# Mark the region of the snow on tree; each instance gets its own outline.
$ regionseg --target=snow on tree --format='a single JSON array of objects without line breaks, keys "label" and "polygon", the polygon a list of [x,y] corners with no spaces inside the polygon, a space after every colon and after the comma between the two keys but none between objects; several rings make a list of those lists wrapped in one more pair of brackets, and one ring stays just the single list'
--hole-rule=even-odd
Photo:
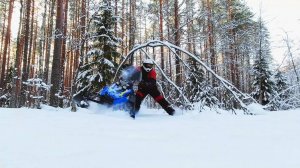
[{"label": "snow on tree", "polygon": [[45,98],[43,94],[43,91],[49,92],[51,87],[51,86],[46,84],[43,80],[37,77],[29,79],[26,81],[22,83],[26,86],[25,95],[25,104],[28,108],[29,107],[40,109],[42,100],[45,100]]},{"label": "snow on tree", "polygon": [[251,94],[260,104],[264,105],[268,104],[271,98],[274,91],[274,88],[275,84],[271,77],[272,77],[272,73],[269,67],[269,65],[271,61],[270,49],[269,38],[269,34],[267,30],[263,24],[262,20],[260,19],[258,23],[257,38],[258,44],[257,49],[258,47],[256,58],[254,62],[253,69],[253,73],[254,81],[252,84],[253,90]]},{"label": "snow on tree", "polygon": [[252,95],[260,104],[265,105],[268,103],[274,90],[274,83],[271,79],[272,74],[271,73],[268,66],[268,62],[264,57],[257,59],[254,64],[253,71],[254,81],[252,85],[253,89]]},{"label": "snow on tree", "polygon": [[298,83],[292,85],[289,83],[287,83],[286,76],[282,75],[281,73],[277,73],[275,76],[276,87],[276,91],[273,95],[273,97],[267,107],[267,109],[272,110],[283,110],[299,108],[300,106],[300,84]]},{"label": "snow on tree", "polygon": [[287,101],[290,94],[290,92],[289,91],[285,91],[288,87],[286,76],[285,78],[279,70],[275,75],[274,78],[275,85],[274,89],[274,93],[272,97],[273,98],[270,102],[268,106],[269,106],[268,109],[271,110],[285,110],[289,108],[289,105],[286,104],[286,100]]},{"label": "snow on tree", "polygon": [[109,2],[105,0],[100,4],[99,11],[92,15],[92,23],[90,35],[91,44],[90,45],[90,49],[85,56],[87,58],[85,64],[79,67],[79,71],[76,80],[77,90],[77,94],[85,94],[94,93],[98,92],[101,88],[111,82],[116,70],[117,65],[116,61],[120,55],[117,51],[117,47],[119,42],[120,42],[119,38],[115,37],[113,29],[114,23],[116,22],[116,18],[113,14],[114,9]]},{"label": "snow on tree", "polygon": [[275,75],[274,77],[275,79],[274,78],[276,89],[275,88],[276,92],[280,93],[281,92],[288,88],[287,78],[284,76],[283,75],[279,70]]},{"label": "snow on tree", "polygon": [[[180,85],[186,85],[186,79],[183,80],[183,84],[181,83],[177,84],[174,80],[172,76],[169,76],[167,72],[161,69],[161,67],[157,64],[153,58],[147,51],[150,51],[148,47],[152,48],[164,46],[169,51],[173,58],[172,59],[178,58],[180,62],[184,68],[183,72],[189,72],[193,75],[200,79],[196,72],[194,74],[192,69],[185,59],[183,59],[177,54],[179,53],[184,56],[193,60],[205,71],[206,77],[209,76],[214,78],[217,87],[212,86],[209,81],[209,85],[203,85],[207,88],[203,88],[203,92],[198,94],[207,99],[202,99],[201,101],[205,100],[206,103],[210,103],[215,106],[227,109],[233,110],[237,108],[240,108],[244,110],[246,114],[249,114],[247,109],[246,100],[248,104],[256,101],[248,95],[241,92],[233,85],[223,78],[217,74],[195,55],[179,47],[168,42],[156,40],[152,40],[148,42],[143,44],[137,45],[131,50],[125,58],[120,64],[117,70],[118,73],[123,64],[130,59],[132,59],[140,53],[139,51],[143,52],[143,56],[153,60],[153,61],[156,66],[158,74],[164,77],[165,81],[169,84],[170,88],[166,88],[167,92],[164,93],[166,98],[174,104],[178,105],[184,108],[189,108],[192,106],[192,102],[187,93]],[[116,80],[118,74],[117,72],[113,80]],[[215,95],[216,99],[210,96]],[[206,82],[210,79],[205,78]],[[203,87],[199,83],[199,87]],[[226,95],[226,99],[224,96],[221,95]]]},{"label": "snow on tree", "polygon": [[9,67],[7,71],[7,73],[4,79],[3,80],[5,84],[2,89],[0,86],[0,107],[7,107],[11,104],[12,96],[13,81],[14,77],[13,79],[14,68],[10,67]]},{"label": "snow on tree", "polygon": [[213,87],[210,86],[208,81],[205,78],[205,72],[200,66],[197,62],[190,58],[189,64],[190,68],[185,74],[186,78],[184,87],[184,91],[186,94],[191,103],[194,103],[201,102],[202,109],[205,106],[211,107],[217,104],[218,100],[215,95],[216,95],[214,91]]}]

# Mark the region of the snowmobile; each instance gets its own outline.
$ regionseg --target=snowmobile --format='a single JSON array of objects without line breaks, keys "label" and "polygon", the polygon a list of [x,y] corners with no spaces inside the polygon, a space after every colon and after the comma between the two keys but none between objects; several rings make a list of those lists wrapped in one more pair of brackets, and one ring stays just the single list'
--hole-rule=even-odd
[{"label": "snowmobile", "polygon": [[96,95],[92,93],[93,94],[89,94],[89,97],[85,97],[79,94],[74,96],[73,99],[77,105],[78,107],[87,108],[89,107],[89,101],[95,102],[101,104],[106,105],[110,107],[113,107],[114,110],[121,110],[130,111],[134,103],[135,99],[135,93],[137,89],[137,85],[140,79],[140,73],[136,71],[135,67],[131,66],[123,69],[118,81],[102,88]]}]

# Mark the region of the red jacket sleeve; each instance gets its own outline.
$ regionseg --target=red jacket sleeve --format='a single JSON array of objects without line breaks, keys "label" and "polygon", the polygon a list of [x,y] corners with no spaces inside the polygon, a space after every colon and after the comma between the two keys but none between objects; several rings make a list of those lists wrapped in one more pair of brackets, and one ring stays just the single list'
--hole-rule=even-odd
[{"label": "red jacket sleeve", "polygon": [[149,78],[156,80],[156,73],[154,69],[153,69],[149,72],[148,77]]}]

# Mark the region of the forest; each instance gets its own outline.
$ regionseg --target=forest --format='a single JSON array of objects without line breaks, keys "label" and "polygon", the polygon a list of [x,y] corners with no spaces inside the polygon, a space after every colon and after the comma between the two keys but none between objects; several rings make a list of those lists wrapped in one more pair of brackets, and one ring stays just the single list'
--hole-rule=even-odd
[{"label": "forest", "polygon": [[[103,86],[114,83],[123,65],[140,65],[143,58],[150,58],[154,60],[158,75],[158,84],[165,97],[173,104],[186,109],[193,108],[193,103],[200,103],[204,106],[229,110],[242,109],[247,113],[247,105],[253,103],[259,103],[269,110],[285,110],[300,107],[299,66],[300,60],[295,59],[294,47],[287,35],[284,40],[286,45],[286,62],[280,66],[274,66],[271,53],[269,32],[263,17],[256,17],[243,0],[68,0],[0,0],[0,7],[0,102],[0,107],[17,108],[21,107],[40,108],[40,104],[47,104],[54,107],[66,108],[72,106],[72,96],[82,92],[86,94],[98,92]],[[157,105],[149,103],[152,107]]]}]

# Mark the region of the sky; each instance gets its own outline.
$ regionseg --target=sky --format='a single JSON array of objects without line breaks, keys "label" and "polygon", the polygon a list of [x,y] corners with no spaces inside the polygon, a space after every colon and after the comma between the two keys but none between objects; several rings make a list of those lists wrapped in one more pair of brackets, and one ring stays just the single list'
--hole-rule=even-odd
[{"label": "sky", "polygon": [[[262,19],[264,20],[268,29],[270,33],[271,48],[273,59],[274,57],[274,63],[281,64],[285,56],[285,53],[287,49],[286,44],[283,40],[283,38],[286,38],[286,33],[287,33],[292,45],[293,49],[293,56],[300,58],[300,51],[299,53],[300,46],[300,11],[299,13],[300,5],[300,0],[283,0],[285,1],[279,0],[245,0],[246,4],[249,6],[251,11],[255,13],[255,17],[259,17],[261,12]],[[288,57],[284,60],[287,61]]]}]

